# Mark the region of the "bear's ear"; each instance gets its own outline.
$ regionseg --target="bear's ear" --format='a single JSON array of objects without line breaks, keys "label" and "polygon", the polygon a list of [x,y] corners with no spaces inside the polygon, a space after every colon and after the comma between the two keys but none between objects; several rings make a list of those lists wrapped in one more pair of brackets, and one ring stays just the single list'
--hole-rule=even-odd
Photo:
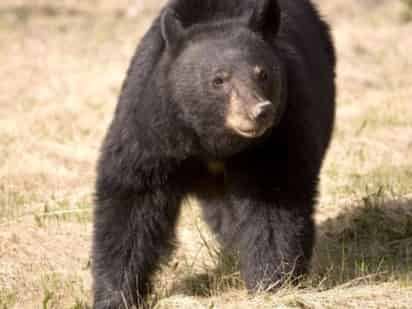
[{"label": "bear's ear", "polygon": [[161,33],[164,40],[168,49],[173,48],[179,45],[183,38],[184,34],[184,29],[180,21],[173,10],[167,8],[163,13],[161,17]]},{"label": "bear's ear", "polygon": [[277,0],[256,0],[255,8],[253,10],[249,18],[248,23],[249,28],[254,32],[262,34],[264,38],[273,38],[277,33],[279,28],[281,12]]}]

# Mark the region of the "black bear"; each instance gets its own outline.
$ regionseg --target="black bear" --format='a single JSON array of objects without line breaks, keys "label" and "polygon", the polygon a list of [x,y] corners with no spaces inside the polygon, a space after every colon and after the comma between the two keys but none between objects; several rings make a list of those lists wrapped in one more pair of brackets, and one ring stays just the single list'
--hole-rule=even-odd
[{"label": "black bear", "polygon": [[315,231],[312,215],[316,198],[319,172],[333,130],[335,103],[335,54],[328,27],[321,19],[313,5],[307,0],[172,0],[167,3],[140,43],[131,63],[112,122],[102,147],[97,173],[92,266],[94,279],[94,308],[127,308],[142,305],[151,287],[151,277],[162,261],[170,255],[174,242],[176,223],[182,198],[188,194],[196,195],[202,207],[205,219],[225,247],[238,253],[241,274],[249,290],[275,287],[288,276],[300,276],[307,271],[314,241]]}]

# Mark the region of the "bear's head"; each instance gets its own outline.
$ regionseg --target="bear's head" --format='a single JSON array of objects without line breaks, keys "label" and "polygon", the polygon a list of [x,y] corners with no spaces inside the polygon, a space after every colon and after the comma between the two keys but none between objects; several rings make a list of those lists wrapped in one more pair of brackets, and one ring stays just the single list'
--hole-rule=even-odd
[{"label": "bear's head", "polygon": [[167,63],[165,86],[172,102],[178,106],[180,116],[187,127],[193,129],[203,150],[209,155],[219,158],[233,155],[250,145],[265,138],[279,121],[285,104],[281,98],[283,74],[282,65],[273,45],[278,27],[280,15],[277,5],[273,8],[268,7],[276,1],[256,1],[257,5],[248,15],[241,18],[223,20],[185,27],[175,12],[169,9],[161,15],[161,32],[165,42]]}]

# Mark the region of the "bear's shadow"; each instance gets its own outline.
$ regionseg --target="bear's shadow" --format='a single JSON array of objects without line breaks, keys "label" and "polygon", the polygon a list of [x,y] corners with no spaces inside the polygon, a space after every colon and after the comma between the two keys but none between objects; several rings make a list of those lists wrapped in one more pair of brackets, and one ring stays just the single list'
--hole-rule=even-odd
[{"label": "bear's shadow", "polygon": [[[311,271],[307,277],[298,285],[303,288],[308,287],[322,290],[339,286],[352,286],[363,282],[374,281],[383,281],[390,278],[407,278],[411,276],[412,266],[410,262],[412,258],[412,250],[408,249],[412,246],[412,199],[403,199],[381,200],[374,198],[365,198],[360,205],[346,207],[345,211],[333,218],[328,219],[319,224],[317,228],[318,232],[317,243],[315,247]],[[218,294],[231,289],[243,289],[244,285],[240,277],[235,257],[218,253],[216,267],[205,272],[186,277],[174,284],[171,290],[172,294],[179,293],[191,296],[202,296],[207,297]]]}]

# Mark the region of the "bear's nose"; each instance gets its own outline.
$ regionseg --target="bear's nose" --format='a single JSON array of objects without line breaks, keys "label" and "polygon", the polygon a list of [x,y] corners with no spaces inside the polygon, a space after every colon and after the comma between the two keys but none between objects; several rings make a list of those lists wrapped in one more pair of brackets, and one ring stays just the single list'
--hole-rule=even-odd
[{"label": "bear's nose", "polygon": [[253,111],[252,109],[251,114],[252,119],[256,121],[257,122],[265,121],[273,118],[275,114],[276,109],[271,101],[266,101],[259,103],[253,107]]}]

